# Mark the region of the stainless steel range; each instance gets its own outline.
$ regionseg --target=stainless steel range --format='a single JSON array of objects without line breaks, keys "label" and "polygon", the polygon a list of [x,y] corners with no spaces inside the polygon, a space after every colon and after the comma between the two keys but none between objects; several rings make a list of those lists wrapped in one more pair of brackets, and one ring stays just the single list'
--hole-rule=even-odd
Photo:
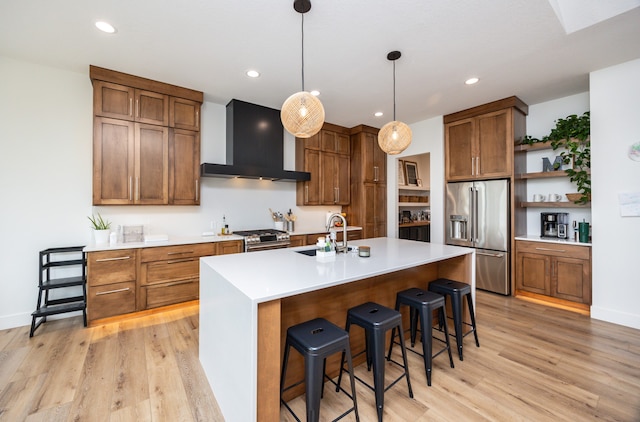
[{"label": "stainless steel range", "polygon": [[245,252],[274,249],[285,248],[290,245],[290,237],[288,232],[272,229],[262,229],[260,230],[255,230],[237,231],[233,233],[244,237],[244,246]]}]

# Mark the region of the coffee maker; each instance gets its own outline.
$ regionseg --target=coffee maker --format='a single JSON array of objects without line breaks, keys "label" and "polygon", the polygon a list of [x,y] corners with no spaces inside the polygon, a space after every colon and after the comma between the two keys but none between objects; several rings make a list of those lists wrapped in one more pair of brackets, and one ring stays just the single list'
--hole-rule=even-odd
[{"label": "coffee maker", "polygon": [[568,231],[569,213],[541,213],[541,237],[556,238],[560,238],[564,239],[568,238]]}]

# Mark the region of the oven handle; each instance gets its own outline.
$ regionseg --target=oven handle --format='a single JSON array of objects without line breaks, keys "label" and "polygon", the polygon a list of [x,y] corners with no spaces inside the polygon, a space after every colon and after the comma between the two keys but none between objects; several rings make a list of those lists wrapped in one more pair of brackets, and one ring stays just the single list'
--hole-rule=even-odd
[{"label": "oven handle", "polygon": [[290,241],[282,241],[275,243],[271,243],[264,245],[257,244],[248,246],[246,248],[246,252],[248,252],[262,250],[276,249],[285,248],[289,247],[290,243]]}]

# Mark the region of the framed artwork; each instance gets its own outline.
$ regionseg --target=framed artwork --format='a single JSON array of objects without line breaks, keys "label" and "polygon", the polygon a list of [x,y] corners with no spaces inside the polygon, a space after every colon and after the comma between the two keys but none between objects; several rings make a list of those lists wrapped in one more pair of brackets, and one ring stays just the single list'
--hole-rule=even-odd
[{"label": "framed artwork", "polygon": [[418,176],[417,163],[409,161],[404,161],[405,171],[406,175],[405,176],[406,184],[409,185],[418,186]]},{"label": "framed artwork", "polygon": [[405,174],[404,164],[403,160],[398,160],[398,184],[401,185],[406,185],[406,181]]}]

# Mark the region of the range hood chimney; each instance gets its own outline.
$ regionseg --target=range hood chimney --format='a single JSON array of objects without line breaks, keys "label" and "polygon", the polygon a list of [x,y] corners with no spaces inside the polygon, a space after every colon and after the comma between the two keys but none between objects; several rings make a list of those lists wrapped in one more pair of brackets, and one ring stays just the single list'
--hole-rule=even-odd
[{"label": "range hood chimney", "polygon": [[201,177],[214,177],[231,178],[238,177],[260,179],[266,179],[276,181],[310,181],[310,173],[304,172],[283,170],[283,126],[281,122],[279,110],[265,107],[233,99],[226,106],[226,164],[217,164],[205,163],[201,164]]}]

